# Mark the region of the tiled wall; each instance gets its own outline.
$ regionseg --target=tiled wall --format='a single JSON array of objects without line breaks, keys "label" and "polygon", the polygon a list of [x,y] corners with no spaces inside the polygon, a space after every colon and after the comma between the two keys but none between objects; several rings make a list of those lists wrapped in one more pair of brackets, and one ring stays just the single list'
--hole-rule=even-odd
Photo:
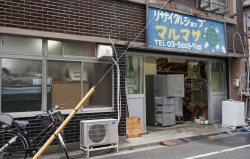
[{"label": "tiled wall", "polygon": [[[113,36],[120,37],[121,40],[131,41],[142,29],[145,25],[146,21],[145,22],[146,9],[145,5],[137,5],[128,2],[117,0],[4,0],[0,2],[0,26],[43,31],[87,36],[102,37],[107,38],[107,34],[111,33]],[[146,34],[145,32],[136,40],[139,42],[145,42]]]},{"label": "tiled wall", "polygon": [[188,6],[188,7],[192,7],[196,8],[196,1],[198,0],[175,0],[174,3],[176,3]]},{"label": "tiled wall", "polygon": [[[243,44],[244,47],[244,38],[243,21],[243,5],[242,1],[238,0],[236,0],[236,11],[239,15],[237,17],[237,25],[227,24],[226,27],[226,31],[227,43],[228,51],[230,52],[234,52],[233,47],[233,37],[236,32],[239,32],[241,36]],[[243,52],[242,50],[242,46],[241,41],[239,35],[235,35],[234,43],[235,48],[235,52],[238,53]]]}]

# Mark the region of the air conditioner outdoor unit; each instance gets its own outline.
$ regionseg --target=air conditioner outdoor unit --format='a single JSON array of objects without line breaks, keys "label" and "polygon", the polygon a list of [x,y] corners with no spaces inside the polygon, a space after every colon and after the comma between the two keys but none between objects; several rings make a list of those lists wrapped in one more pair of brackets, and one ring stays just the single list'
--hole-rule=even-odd
[{"label": "air conditioner outdoor unit", "polygon": [[104,145],[117,144],[118,138],[118,124],[117,119],[99,119],[97,120],[87,120],[81,121],[80,126],[80,147],[90,147]]},{"label": "air conditioner outdoor unit", "polygon": [[106,149],[116,148],[118,153],[118,124],[117,119],[99,119],[97,120],[85,120],[80,122],[80,149],[86,152],[86,157],[89,157],[89,153],[90,151],[94,151]]}]

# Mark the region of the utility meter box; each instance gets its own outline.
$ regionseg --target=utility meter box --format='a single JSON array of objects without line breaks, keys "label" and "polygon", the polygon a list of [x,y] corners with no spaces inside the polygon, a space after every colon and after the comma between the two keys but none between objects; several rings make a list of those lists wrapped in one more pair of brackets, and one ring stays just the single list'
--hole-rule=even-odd
[{"label": "utility meter box", "polygon": [[113,57],[113,50],[111,46],[109,45],[98,44],[97,49],[97,60],[108,60]]},{"label": "utility meter box", "polygon": [[233,82],[234,87],[239,87],[240,85],[240,80],[238,79],[234,79],[234,84]]}]

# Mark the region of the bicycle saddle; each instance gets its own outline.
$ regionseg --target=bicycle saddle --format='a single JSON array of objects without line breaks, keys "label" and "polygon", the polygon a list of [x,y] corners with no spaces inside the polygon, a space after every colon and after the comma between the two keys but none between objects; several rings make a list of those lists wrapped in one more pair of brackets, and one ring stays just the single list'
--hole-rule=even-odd
[{"label": "bicycle saddle", "polygon": [[25,130],[27,125],[29,124],[29,122],[23,121],[14,120],[13,123],[17,125],[21,130]]}]

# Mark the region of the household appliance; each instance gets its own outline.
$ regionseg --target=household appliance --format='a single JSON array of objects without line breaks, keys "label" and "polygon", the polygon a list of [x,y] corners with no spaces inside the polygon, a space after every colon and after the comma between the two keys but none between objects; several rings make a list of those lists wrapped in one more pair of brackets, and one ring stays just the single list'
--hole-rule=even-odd
[{"label": "household appliance", "polygon": [[244,126],[245,123],[244,102],[236,101],[222,101],[222,125],[227,126],[236,127],[240,127]]},{"label": "household appliance", "polygon": [[80,145],[84,147],[87,147],[111,144],[117,143],[118,137],[118,124],[117,119],[100,119],[96,120],[87,120],[81,121],[80,126]]},{"label": "household appliance", "polygon": [[102,150],[106,151],[112,148],[116,148],[118,153],[118,120],[116,119],[100,119],[96,120],[85,120],[80,122],[80,149],[86,152],[86,157],[89,157],[89,152],[92,151]]}]

